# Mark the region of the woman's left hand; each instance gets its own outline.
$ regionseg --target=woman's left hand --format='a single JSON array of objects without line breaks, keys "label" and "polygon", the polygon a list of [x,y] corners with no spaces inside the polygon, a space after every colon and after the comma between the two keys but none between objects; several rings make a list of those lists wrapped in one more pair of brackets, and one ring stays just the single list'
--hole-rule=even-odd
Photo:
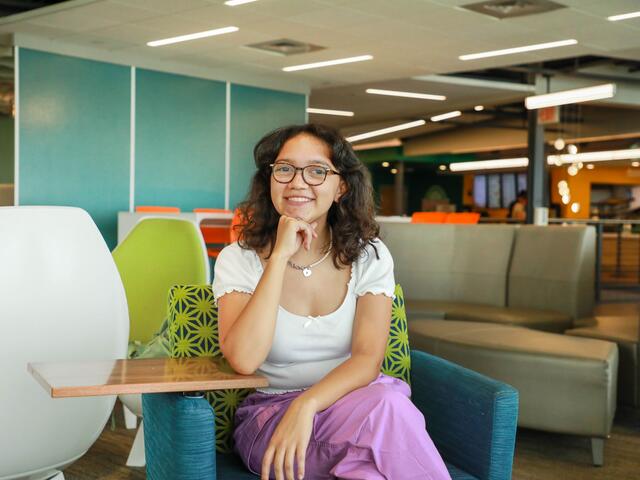
[{"label": "woman's left hand", "polygon": [[[297,480],[303,478],[306,458],[306,452],[313,428],[313,421],[316,411],[312,403],[298,397],[289,406],[273,434],[263,457],[261,475],[261,480],[268,480],[272,463],[273,464],[276,480]],[[297,477],[294,476],[294,458],[298,468]]]}]

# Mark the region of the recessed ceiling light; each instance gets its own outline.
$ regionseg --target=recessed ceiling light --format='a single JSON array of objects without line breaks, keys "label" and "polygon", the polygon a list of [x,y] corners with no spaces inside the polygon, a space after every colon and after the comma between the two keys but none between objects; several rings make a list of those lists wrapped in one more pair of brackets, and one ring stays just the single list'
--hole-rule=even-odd
[{"label": "recessed ceiling light", "polygon": [[390,162],[384,161],[381,165],[386,168],[389,167],[390,164],[388,163]]},{"label": "recessed ceiling light", "polygon": [[239,30],[239,28],[234,26],[227,27],[184,35],[153,41],[148,42],[146,46],[155,47],[182,42],[203,38],[235,32]]},{"label": "recessed ceiling light", "polygon": [[624,14],[615,15],[607,17],[607,20],[612,21],[617,21],[624,20],[632,18],[640,17],[640,11],[634,11],[636,12],[632,12]]},{"label": "recessed ceiling light", "polygon": [[613,97],[616,92],[616,85],[612,83],[601,85],[557,92],[527,97],[525,99],[525,105],[528,110],[561,105],[577,103]]},{"label": "recessed ceiling light", "polygon": [[306,110],[308,113],[341,116],[353,117],[355,112],[349,111],[333,110],[329,109],[311,108],[307,108]]},{"label": "recessed ceiling light", "polygon": [[635,161],[630,164],[634,167],[638,167],[640,166],[640,162],[636,161]]},{"label": "recessed ceiling light", "polygon": [[457,58],[464,61],[490,57],[506,55],[532,51],[574,45],[578,43],[576,39],[569,39],[560,41],[544,43],[498,50],[461,55]]},{"label": "recessed ceiling light", "polygon": [[329,66],[350,63],[370,60],[373,59],[373,55],[360,55],[362,56],[351,57],[333,60],[312,63],[293,66],[285,67],[282,70],[286,72],[296,71]]},{"label": "recessed ceiling light", "polygon": [[588,170],[592,170],[596,167],[592,164],[587,164],[586,167]]},{"label": "recessed ceiling light", "polygon": [[395,168],[393,168],[389,171],[393,174],[396,174],[398,170]]},{"label": "recessed ceiling light", "polygon": [[457,162],[449,164],[449,169],[453,172],[471,171],[478,170],[484,170],[527,167],[528,165],[528,157],[521,157],[519,158],[486,160],[463,162]]},{"label": "recessed ceiling light", "polygon": [[346,138],[347,141],[352,142],[376,136],[382,135],[393,132],[407,129],[423,125],[427,122],[424,120],[418,120],[416,121],[410,122],[394,126],[372,131],[352,136]]},{"label": "recessed ceiling light", "polygon": [[230,6],[235,6],[254,2],[258,0],[228,0],[224,2],[225,5]]},{"label": "recessed ceiling light", "polygon": [[484,110],[484,106],[482,105],[476,105],[475,107],[474,105],[474,110],[478,112]]},{"label": "recessed ceiling light", "polygon": [[441,171],[445,171],[447,169],[446,165],[442,164],[443,165],[439,165],[438,169]]},{"label": "recessed ceiling light", "polygon": [[402,91],[398,91],[379,89],[374,89],[370,88],[366,89],[366,93],[373,94],[393,96],[421,99],[440,101],[446,100],[446,96],[421,93],[408,92]]},{"label": "recessed ceiling light", "polygon": [[573,154],[549,155],[547,158],[547,163],[551,165],[557,162],[561,164],[575,163],[580,161],[585,162],[612,161],[617,160],[626,160],[640,158],[640,148],[628,149],[608,151],[588,152]]},{"label": "recessed ceiling light", "polygon": [[449,112],[434,116],[433,115],[430,119],[432,122],[436,122],[451,118],[455,118],[456,117],[461,116],[461,111],[451,111],[453,112]]}]

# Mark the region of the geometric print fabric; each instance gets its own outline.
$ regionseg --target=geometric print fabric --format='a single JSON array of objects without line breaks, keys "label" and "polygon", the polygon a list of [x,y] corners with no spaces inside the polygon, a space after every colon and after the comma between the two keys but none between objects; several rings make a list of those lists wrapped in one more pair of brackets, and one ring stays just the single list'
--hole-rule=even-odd
[{"label": "geometric print fabric", "polygon": [[[169,291],[168,306],[169,336],[172,357],[221,357],[218,339],[218,316],[211,285],[176,285]],[[407,324],[403,294],[400,285],[396,285],[392,311],[391,327],[381,372],[410,383],[410,354]],[[207,392],[206,396],[215,413],[216,441],[216,449],[223,454],[233,451],[233,439],[234,417],[238,406],[254,389],[228,389]]]}]

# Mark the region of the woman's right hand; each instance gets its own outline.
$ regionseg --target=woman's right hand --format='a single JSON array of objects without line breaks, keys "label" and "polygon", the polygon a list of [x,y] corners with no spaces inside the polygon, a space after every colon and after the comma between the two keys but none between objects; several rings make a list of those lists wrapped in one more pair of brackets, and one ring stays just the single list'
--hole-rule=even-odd
[{"label": "woman's right hand", "polygon": [[272,255],[280,256],[288,260],[303,246],[309,251],[313,238],[317,238],[317,234],[315,230],[317,226],[317,222],[308,223],[299,219],[282,215],[279,220],[275,246]]}]

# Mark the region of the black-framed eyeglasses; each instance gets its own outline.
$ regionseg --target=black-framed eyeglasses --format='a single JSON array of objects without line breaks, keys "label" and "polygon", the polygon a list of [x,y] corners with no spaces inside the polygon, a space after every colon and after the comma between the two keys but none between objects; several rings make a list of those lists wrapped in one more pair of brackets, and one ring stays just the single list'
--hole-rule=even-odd
[{"label": "black-framed eyeglasses", "polygon": [[310,186],[316,186],[321,185],[325,181],[328,174],[340,175],[341,173],[323,165],[310,165],[303,167],[295,167],[295,166],[285,162],[277,162],[269,165],[272,170],[273,177],[277,182],[286,184],[291,182],[295,177],[297,171],[301,171],[303,180]]}]

